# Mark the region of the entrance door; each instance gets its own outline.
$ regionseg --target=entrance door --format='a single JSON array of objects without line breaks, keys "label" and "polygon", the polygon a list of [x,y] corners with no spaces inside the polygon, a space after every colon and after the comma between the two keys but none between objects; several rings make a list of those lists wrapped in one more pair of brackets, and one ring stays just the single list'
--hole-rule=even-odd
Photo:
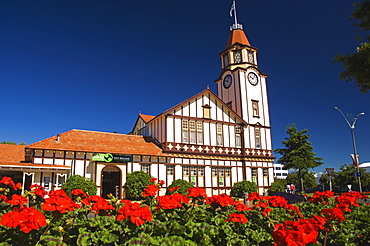
[{"label": "entrance door", "polygon": [[102,170],[102,197],[107,198],[108,198],[109,193],[118,198],[122,197],[121,196],[121,192],[120,183],[121,178],[120,171],[115,167],[109,167]]}]

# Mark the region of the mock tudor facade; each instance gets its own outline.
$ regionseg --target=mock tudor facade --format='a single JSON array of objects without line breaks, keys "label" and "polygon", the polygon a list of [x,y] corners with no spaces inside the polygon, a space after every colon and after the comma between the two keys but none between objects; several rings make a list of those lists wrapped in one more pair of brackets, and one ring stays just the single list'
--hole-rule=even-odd
[{"label": "mock tudor facade", "polygon": [[257,60],[257,49],[251,46],[240,24],[236,24],[232,27],[226,47],[220,54],[222,69],[217,81],[218,96],[208,88],[158,115],[154,116],[140,114],[130,134],[109,133],[80,130],[72,130],[23,147],[7,146],[0,145],[0,149],[17,148],[17,157],[10,160],[0,160],[0,176],[12,176],[27,189],[32,182],[45,186],[47,190],[55,189],[61,186],[69,175],[77,174],[94,180],[98,187],[98,194],[106,196],[111,193],[120,198],[125,197],[124,186],[128,173],[141,170],[166,183],[160,193],[164,194],[165,188],[177,179],[187,180],[197,186],[206,189],[208,195],[229,193],[234,183],[246,180],[254,182],[258,185],[260,194],[265,192],[274,179],[271,135],[266,80],[267,75],[259,70]]}]

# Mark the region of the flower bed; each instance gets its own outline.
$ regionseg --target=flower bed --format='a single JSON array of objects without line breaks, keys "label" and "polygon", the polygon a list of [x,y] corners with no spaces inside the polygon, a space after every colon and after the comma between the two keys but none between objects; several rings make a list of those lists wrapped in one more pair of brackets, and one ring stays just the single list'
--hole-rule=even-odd
[{"label": "flower bed", "polygon": [[224,194],[207,197],[203,188],[190,188],[187,195],[176,193],[169,195],[157,196],[159,188],[163,181],[157,182],[153,181],[143,193],[145,200],[139,203],[126,200],[118,200],[114,198],[108,201],[99,196],[87,196],[82,190],[74,190],[69,197],[63,190],[50,191],[47,195],[43,187],[35,185],[23,195],[6,196],[11,189],[19,189],[20,186],[8,178],[3,178],[0,182],[8,188],[0,188],[0,246],[7,245],[141,245],[306,245],[369,245],[370,211],[370,204],[358,204],[357,200],[368,198],[357,192],[349,192],[336,197],[329,191],[316,193],[311,197],[305,197],[305,202],[291,204],[282,196],[261,196],[256,193],[249,194],[250,207]]}]

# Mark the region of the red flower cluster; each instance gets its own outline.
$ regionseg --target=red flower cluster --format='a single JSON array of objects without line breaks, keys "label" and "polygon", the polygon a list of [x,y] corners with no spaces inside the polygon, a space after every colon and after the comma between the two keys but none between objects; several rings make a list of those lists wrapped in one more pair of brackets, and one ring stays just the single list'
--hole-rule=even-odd
[{"label": "red flower cluster", "polygon": [[189,197],[183,195],[179,193],[175,193],[171,195],[166,195],[157,197],[158,202],[157,205],[156,209],[158,210],[163,209],[169,209],[182,208],[184,202],[185,203],[189,203],[190,200]]},{"label": "red flower cluster", "polygon": [[230,205],[238,205],[239,203],[240,202],[236,201],[231,197],[225,194],[220,194],[222,195],[214,195],[211,197],[207,197],[207,200],[206,204],[210,204],[213,206],[219,206],[224,207]]},{"label": "red flower cluster", "polygon": [[329,198],[334,197],[334,192],[333,192],[329,190],[322,192],[316,191],[313,195],[311,199],[310,198],[310,202],[315,203],[320,203],[327,204],[328,197]]},{"label": "red flower cluster", "polygon": [[149,208],[148,206],[142,207],[139,203],[135,203],[127,202],[125,205],[118,210],[117,221],[125,220],[130,217],[130,221],[137,226],[139,226],[145,223],[145,221],[151,221],[152,219],[152,213]]},{"label": "red flower cluster", "polygon": [[40,198],[44,198],[47,193],[45,190],[45,188],[37,184],[34,184],[30,186],[31,192],[37,196],[42,197]]},{"label": "red flower cluster", "polygon": [[244,216],[246,215],[242,214],[232,213],[231,215],[230,213],[228,220],[225,220],[225,222],[230,222],[230,221],[234,222],[238,222],[244,224],[249,220]]},{"label": "red flower cluster", "polygon": [[142,194],[143,197],[149,197],[147,196],[154,197],[155,197],[157,193],[159,190],[159,189],[158,185],[154,184],[150,184],[152,185],[148,185],[146,189],[144,189],[144,192]]},{"label": "red flower cluster", "polygon": [[321,210],[321,212],[325,217],[326,219],[331,220],[335,220],[339,222],[345,221],[344,213],[341,209],[337,208],[327,208],[329,209],[325,209]]},{"label": "red flower cluster", "polygon": [[21,183],[19,183],[15,184],[13,180],[11,179],[13,178],[8,177],[4,177],[0,180],[0,184],[9,185],[13,188],[12,189],[16,190],[21,189],[22,186]]},{"label": "red flower cluster", "polygon": [[72,191],[71,194],[76,196],[85,197],[87,196],[85,192],[81,189],[76,189]]},{"label": "red flower cluster", "polygon": [[172,187],[168,190],[172,192],[173,192],[177,190],[180,190],[180,187],[178,186],[174,186],[176,187]]},{"label": "red flower cluster", "polygon": [[301,219],[297,221],[285,221],[284,223],[275,225],[275,229],[272,234],[274,241],[275,246],[281,245],[296,246],[303,246],[309,243],[316,244],[317,240],[317,236],[319,235],[318,230],[323,229],[323,225],[325,224],[325,220],[318,216],[316,216],[310,219]]},{"label": "red flower cluster", "polygon": [[58,190],[49,192],[49,198],[46,198],[44,204],[43,202],[42,209],[45,211],[57,211],[60,213],[65,213],[68,211],[72,211],[76,208],[80,208],[80,205],[76,203],[69,197],[68,198],[67,194],[61,189]]},{"label": "red flower cluster", "polygon": [[27,202],[27,198],[26,198],[21,195],[13,194],[11,198],[12,199],[8,199],[7,198],[6,203],[10,204],[14,206],[18,206],[16,205],[22,206],[26,204]]},{"label": "red flower cluster", "polygon": [[1,220],[0,224],[11,228],[15,228],[19,227],[20,230],[25,233],[29,233],[32,230],[36,230],[46,225],[46,219],[42,212],[39,211],[32,207],[28,208],[27,207],[26,207],[19,208],[14,208],[12,212],[5,213],[1,218]]},{"label": "red flower cluster", "polygon": [[201,198],[201,200],[203,200],[207,197],[206,192],[203,188],[193,187],[195,188],[188,188],[190,189],[186,192],[188,192],[188,196],[190,197],[197,198]]},{"label": "red flower cluster", "polygon": [[102,209],[102,211],[113,210],[114,208],[108,201],[100,196],[96,195],[92,195],[88,197],[82,200],[81,199],[81,203],[87,206],[91,206],[91,210],[97,212],[95,213],[100,213]]}]

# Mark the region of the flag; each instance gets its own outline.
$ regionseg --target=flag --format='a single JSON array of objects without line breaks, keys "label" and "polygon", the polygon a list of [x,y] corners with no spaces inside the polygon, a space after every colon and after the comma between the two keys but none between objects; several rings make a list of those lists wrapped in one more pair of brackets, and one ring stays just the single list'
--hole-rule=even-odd
[{"label": "flag", "polygon": [[231,6],[230,13],[231,18],[233,16],[232,11],[234,10],[235,12],[235,1],[233,1],[233,5]]},{"label": "flag", "polygon": [[353,165],[357,167],[358,165],[358,157],[360,156],[356,155],[356,160],[353,153],[352,155],[351,153],[352,162],[353,160]]}]

